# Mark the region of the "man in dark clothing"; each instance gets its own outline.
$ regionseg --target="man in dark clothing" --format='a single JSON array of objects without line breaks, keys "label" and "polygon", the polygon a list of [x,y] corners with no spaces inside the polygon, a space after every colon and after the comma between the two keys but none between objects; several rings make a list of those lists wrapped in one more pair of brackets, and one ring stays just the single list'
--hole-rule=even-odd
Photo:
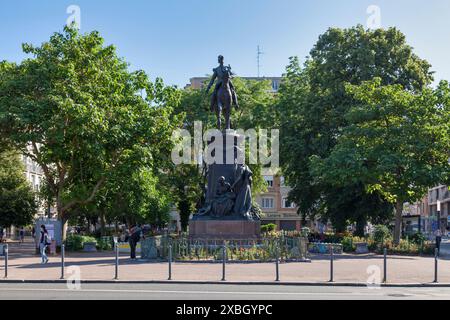
[{"label": "man in dark clothing", "polygon": [[130,229],[129,243],[130,245],[130,258],[132,259],[136,259],[136,247],[139,242],[141,238],[142,230],[140,226],[136,226]]}]

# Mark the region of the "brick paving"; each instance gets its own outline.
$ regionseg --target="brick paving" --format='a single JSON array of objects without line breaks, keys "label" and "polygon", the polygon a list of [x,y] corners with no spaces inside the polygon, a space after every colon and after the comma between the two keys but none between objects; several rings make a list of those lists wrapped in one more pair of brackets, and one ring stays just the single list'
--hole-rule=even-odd
[{"label": "brick paving", "polygon": [[[15,280],[56,280],[60,278],[61,272],[60,256],[49,256],[50,260],[48,264],[44,265],[40,264],[40,257],[28,249],[29,244],[22,245],[12,244],[10,251],[8,279]],[[430,257],[402,256],[388,256],[388,283],[431,283],[434,278],[434,258]],[[76,266],[80,268],[82,280],[112,280],[114,276],[114,254],[110,252],[99,252],[95,253],[66,253],[66,277],[70,276],[70,266]],[[383,271],[383,256],[369,255],[336,255],[334,263],[334,281],[346,283],[366,283],[369,276],[368,271],[369,266],[376,266],[381,278]],[[330,276],[330,265],[328,256],[312,256],[311,262],[287,263],[280,263],[280,280],[284,282],[309,282],[324,283],[328,281]],[[130,260],[127,255],[120,255],[119,280],[132,281],[154,281],[167,280],[168,274],[168,262],[160,262],[136,260]],[[275,263],[229,263],[226,269],[228,281],[257,282],[270,282],[275,280]],[[220,281],[222,277],[222,263],[193,263],[175,262],[172,268],[173,272],[172,279],[186,281]],[[450,260],[440,259],[439,264],[439,283],[450,283]],[[3,276],[4,272],[3,258],[0,258],[0,280]]]}]

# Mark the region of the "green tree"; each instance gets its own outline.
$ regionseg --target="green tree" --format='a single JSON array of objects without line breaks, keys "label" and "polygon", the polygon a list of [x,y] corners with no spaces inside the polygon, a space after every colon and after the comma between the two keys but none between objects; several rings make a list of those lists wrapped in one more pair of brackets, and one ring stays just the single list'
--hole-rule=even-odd
[{"label": "green tree", "polygon": [[[66,224],[70,212],[93,201],[108,178],[129,165],[130,158],[153,167],[164,167],[170,155],[171,147],[170,138],[174,127],[178,125],[172,121],[170,106],[178,104],[179,94],[174,88],[165,87],[160,79],[152,84],[143,71],[129,72],[127,63],[118,57],[114,46],[105,46],[104,41],[96,31],[83,35],[73,28],[66,27],[62,33],[56,33],[46,42],[39,47],[24,45],[24,52],[33,55],[16,66],[5,62],[0,64],[0,133],[43,168],[49,190],[56,203],[59,218]],[[31,146],[32,152],[28,151],[27,145]]]},{"label": "green tree", "polygon": [[346,114],[349,124],[343,131],[338,143],[327,159],[313,159],[313,166],[317,170],[316,175],[322,179],[333,182],[337,185],[344,185],[350,181],[363,181],[369,191],[377,191],[394,204],[396,209],[394,239],[396,243],[400,242],[403,205],[406,201],[412,203],[423,198],[429,188],[450,181],[450,166],[449,162],[450,148],[450,89],[447,82],[442,82],[436,90],[426,89],[416,93],[406,90],[400,85],[381,86],[381,79],[377,78],[358,86],[348,85],[347,90],[358,102]]},{"label": "green tree", "polygon": [[109,220],[120,221],[125,221],[129,225],[147,223],[160,226],[165,226],[170,220],[169,213],[172,200],[168,184],[165,183],[148,168],[143,167],[132,171],[128,174],[124,174],[114,179],[108,180],[107,187],[103,190],[108,194],[105,194],[105,199],[96,207],[101,208],[108,208],[107,216]]},{"label": "green tree", "polygon": [[200,168],[196,165],[183,164],[179,165],[174,165],[169,175],[169,182],[171,186],[172,196],[174,202],[179,212],[182,231],[187,231],[190,215],[200,208],[205,190],[204,186],[205,184],[205,180]]},{"label": "green tree", "polygon": [[8,227],[12,225],[23,226],[30,224],[37,212],[37,203],[36,196],[27,180],[24,178],[24,166],[20,159],[18,152],[10,150],[5,150],[0,152],[0,227]]},{"label": "green tree", "polygon": [[[302,213],[309,216],[322,215],[329,217],[343,215],[346,220],[355,222],[362,217],[359,213],[365,209],[354,207],[355,202],[365,206],[366,201],[359,200],[360,195],[368,197],[366,185],[355,178],[339,188],[325,179],[317,179],[311,167],[311,158],[324,159],[328,157],[340,139],[343,128],[350,124],[346,114],[356,103],[355,98],[344,89],[347,83],[358,85],[379,76],[383,85],[397,84],[406,90],[419,91],[430,84],[433,79],[429,63],[415,55],[412,49],[406,42],[405,36],[395,28],[372,30],[365,30],[361,25],[348,29],[332,28],[320,36],[304,66],[301,68],[298,58],[291,58],[280,91],[280,102],[277,108],[281,125],[281,163],[288,183],[292,186],[291,199],[298,204]],[[379,194],[373,201],[380,201],[376,207],[389,209],[383,195]],[[343,207],[353,211],[347,214],[340,212]],[[339,198],[339,206],[335,205],[335,198]]]}]

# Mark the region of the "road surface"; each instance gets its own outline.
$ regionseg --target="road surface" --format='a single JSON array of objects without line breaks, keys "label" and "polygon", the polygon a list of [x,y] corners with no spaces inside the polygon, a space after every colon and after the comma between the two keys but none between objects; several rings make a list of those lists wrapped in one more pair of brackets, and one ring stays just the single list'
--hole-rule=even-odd
[{"label": "road surface", "polygon": [[407,299],[418,299],[445,300],[450,299],[450,288],[435,287],[431,288],[412,288],[408,287],[394,288],[369,289],[365,287],[300,286],[255,285],[173,284],[81,284],[81,290],[68,289],[67,284],[37,284],[3,283],[0,287],[0,300],[15,300],[19,299],[32,300],[184,300],[268,300],[309,300],[313,299],[328,300],[384,300]]}]

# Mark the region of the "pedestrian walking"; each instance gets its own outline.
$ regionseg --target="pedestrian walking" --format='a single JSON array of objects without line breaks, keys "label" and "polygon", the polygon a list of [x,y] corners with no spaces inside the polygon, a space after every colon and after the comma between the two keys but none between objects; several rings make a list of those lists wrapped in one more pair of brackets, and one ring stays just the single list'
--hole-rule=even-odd
[{"label": "pedestrian walking", "polygon": [[36,248],[36,230],[34,226],[33,226],[31,230],[31,234],[33,239],[33,241],[35,245]]},{"label": "pedestrian walking", "polygon": [[24,243],[24,241],[25,231],[23,227],[22,226],[19,230],[19,239],[20,243]]},{"label": "pedestrian walking", "polygon": [[442,233],[440,229],[437,229],[435,233],[436,239],[435,238],[436,243],[436,247],[438,250],[438,256],[440,253],[440,247],[442,239]]},{"label": "pedestrian walking", "polygon": [[41,263],[43,264],[47,264],[49,260],[46,253],[47,248],[50,244],[48,233],[46,228],[45,225],[41,225],[41,232],[39,245],[40,249],[41,257]]}]

